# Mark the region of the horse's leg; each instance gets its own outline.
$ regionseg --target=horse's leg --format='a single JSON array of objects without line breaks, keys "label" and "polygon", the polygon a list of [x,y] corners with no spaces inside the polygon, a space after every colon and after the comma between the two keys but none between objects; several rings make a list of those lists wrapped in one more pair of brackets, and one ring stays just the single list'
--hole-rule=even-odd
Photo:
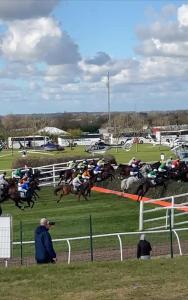
[{"label": "horse's leg", "polygon": [[115,176],[112,174],[110,174],[110,177],[111,183],[114,179],[115,181]]},{"label": "horse's leg", "polygon": [[15,202],[15,206],[22,210],[24,210],[24,207],[21,205],[18,204],[21,203],[20,200],[12,200]]},{"label": "horse's leg", "polygon": [[80,201],[81,193],[81,191],[78,191],[78,201]]},{"label": "horse's leg", "polygon": [[2,209],[0,205],[0,217],[2,214]]},{"label": "horse's leg", "polygon": [[63,190],[60,194],[60,196],[58,200],[57,199],[57,203],[59,203],[63,197],[64,196],[64,192]]},{"label": "horse's leg", "polygon": [[88,199],[86,195],[85,191],[84,191],[80,193],[80,197],[82,195],[85,200],[88,201]]},{"label": "horse's leg", "polygon": [[35,190],[33,193],[34,197],[35,195],[35,199],[36,201],[38,197],[39,200],[39,196],[37,192]]},{"label": "horse's leg", "polygon": [[31,198],[30,203],[31,203],[30,207],[33,208],[35,201],[34,202]]}]

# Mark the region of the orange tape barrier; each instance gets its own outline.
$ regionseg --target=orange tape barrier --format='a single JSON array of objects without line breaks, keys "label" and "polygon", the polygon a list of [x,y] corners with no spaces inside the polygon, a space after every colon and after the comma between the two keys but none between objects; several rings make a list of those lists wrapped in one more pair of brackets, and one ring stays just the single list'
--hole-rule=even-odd
[{"label": "orange tape barrier", "polygon": [[[91,189],[94,191],[108,194],[112,194],[120,196],[124,198],[128,198],[134,201],[137,201],[138,197],[137,195],[133,194],[125,193],[117,191],[107,189],[100,187],[96,187],[96,186]],[[150,204],[154,204],[159,205],[165,207],[170,207],[171,205],[171,203],[164,201],[157,200],[154,202]],[[188,212],[188,208],[177,208],[178,210]],[[151,198],[143,197],[142,196],[142,201],[146,201],[151,200]]]}]

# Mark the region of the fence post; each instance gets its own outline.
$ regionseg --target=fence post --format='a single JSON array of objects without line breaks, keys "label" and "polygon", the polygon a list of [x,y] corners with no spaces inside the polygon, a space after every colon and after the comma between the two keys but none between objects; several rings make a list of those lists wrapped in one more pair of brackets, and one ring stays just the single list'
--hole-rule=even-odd
[{"label": "fence post", "polygon": [[171,208],[171,225],[173,229],[174,227],[174,206],[175,200],[173,196],[172,195]]},{"label": "fence post", "polygon": [[139,231],[142,231],[143,229],[143,215],[144,211],[143,213],[144,207],[144,202],[141,198],[140,203],[140,207],[139,222]]},{"label": "fence post", "polygon": [[169,230],[170,234],[170,248],[171,258],[173,258],[173,243],[172,228],[172,218],[171,220],[172,209],[169,209],[169,226],[170,232]]},{"label": "fence post", "polygon": [[20,262],[22,266],[23,264],[23,230],[22,221],[20,221]]},{"label": "fence post", "polygon": [[53,164],[53,185],[55,188],[56,184],[55,171],[55,166]]},{"label": "fence post", "polygon": [[93,234],[92,225],[92,221],[91,214],[89,219],[90,229],[90,254],[91,260],[93,263]]}]

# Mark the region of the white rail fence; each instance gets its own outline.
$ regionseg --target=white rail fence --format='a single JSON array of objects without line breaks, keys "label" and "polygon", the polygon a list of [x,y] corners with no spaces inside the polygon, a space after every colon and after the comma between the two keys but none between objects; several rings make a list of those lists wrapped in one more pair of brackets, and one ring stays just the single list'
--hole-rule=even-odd
[{"label": "white rail fence", "polygon": [[[183,193],[185,194],[181,194],[163,198],[157,199],[153,199],[144,201],[144,200],[140,201],[139,225],[139,231],[146,230],[153,230],[165,228],[166,230],[169,226],[169,212],[171,209],[171,224],[172,228],[176,228],[175,227],[180,225],[187,224],[188,222],[188,216],[185,220],[181,221],[180,222],[180,217],[188,215],[188,193]],[[145,224],[151,223],[155,223],[161,224],[161,220],[165,222],[161,225],[156,225],[153,227],[145,228]],[[146,209],[144,208],[149,205],[147,204],[163,205],[162,207],[158,207]],[[165,214],[164,215],[156,217],[156,215],[161,212]],[[183,201],[181,203],[177,203],[178,198],[179,199]],[[146,214],[151,216],[146,217],[145,218]],[[152,216],[155,215],[155,217]]]},{"label": "white rail fence", "polygon": [[[31,172],[35,173],[37,171],[41,172],[40,173],[40,179],[39,177],[40,186],[49,186],[53,185],[55,187],[59,181],[59,174],[60,172],[68,169],[68,166],[69,162],[65,162],[61,163],[53,164],[37,167],[33,167]],[[88,159],[87,157],[87,161],[89,162],[93,160],[93,159],[97,161],[100,158],[94,158]],[[82,160],[76,160],[76,163],[82,162],[85,159],[80,159]],[[12,170],[12,175],[13,177],[13,172],[16,170]]]},{"label": "white rail fence", "polygon": [[[120,261],[123,261],[123,254],[122,237],[135,236],[139,238],[139,237],[142,233],[146,233],[145,231],[140,231],[136,232],[122,232],[118,233],[104,234],[94,235],[93,234],[92,239],[95,239],[109,237],[117,237],[119,244],[119,253]],[[72,254],[71,242],[73,241],[88,240],[92,238],[89,235],[88,236],[76,237],[67,238],[53,239],[52,241],[55,243],[66,242],[68,247],[68,251],[67,262],[69,265],[71,261],[71,252]],[[183,254],[182,248],[178,232],[188,232],[188,228],[180,228],[178,229],[173,229],[172,231],[177,241],[178,249],[178,254],[182,256]],[[147,231],[147,235],[148,234],[155,234],[153,235],[165,233],[169,235],[170,231],[169,228],[167,231],[167,229],[165,230],[161,230]],[[30,245],[34,244],[34,241],[24,241],[20,242],[13,242],[13,245]]]}]

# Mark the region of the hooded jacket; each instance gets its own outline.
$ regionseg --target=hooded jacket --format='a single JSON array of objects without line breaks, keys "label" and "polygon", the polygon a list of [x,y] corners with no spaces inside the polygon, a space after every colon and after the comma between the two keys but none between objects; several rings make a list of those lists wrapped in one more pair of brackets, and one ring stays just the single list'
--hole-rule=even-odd
[{"label": "hooded jacket", "polygon": [[48,263],[49,262],[53,262],[53,258],[56,258],[56,254],[54,250],[50,234],[49,235],[48,229],[44,226],[38,226],[35,231],[35,257],[37,262],[44,262]]},{"label": "hooded jacket", "polygon": [[151,245],[148,241],[144,240],[140,240],[137,246],[137,258],[140,258],[142,256],[147,256],[145,255],[149,256],[150,255],[150,251],[152,251]]}]

